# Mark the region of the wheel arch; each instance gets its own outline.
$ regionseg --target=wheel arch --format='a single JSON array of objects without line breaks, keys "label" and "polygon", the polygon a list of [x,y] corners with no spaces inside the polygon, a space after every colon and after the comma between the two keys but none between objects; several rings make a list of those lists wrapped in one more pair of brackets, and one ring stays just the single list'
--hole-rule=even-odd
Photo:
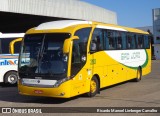
[{"label": "wheel arch", "polygon": [[100,86],[101,82],[100,84],[100,78],[98,74],[94,74],[93,77],[95,76],[97,78],[99,87],[98,89],[98,93],[100,93],[100,89],[101,85]]},{"label": "wheel arch", "polygon": [[142,66],[137,67],[142,71]]},{"label": "wheel arch", "polygon": [[139,66],[138,69],[140,69],[141,74],[142,76],[142,66]]}]

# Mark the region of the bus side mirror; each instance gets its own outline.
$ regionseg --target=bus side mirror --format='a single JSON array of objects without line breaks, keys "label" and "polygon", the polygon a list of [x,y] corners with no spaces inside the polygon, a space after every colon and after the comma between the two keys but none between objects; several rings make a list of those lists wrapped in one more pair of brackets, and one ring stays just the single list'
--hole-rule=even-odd
[{"label": "bus side mirror", "polygon": [[22,38],[18,38],[10,42],[9,46],[9,50],[10,54],[14,54],[14,48],[15,50],[14,45],[16,42],[21,42],[22,40]]},{"label": "bus side mirror", "polygon": [[63,53],[69,53],[70,46],[72,41],[74,40],[78,40],[80,38],[78,36],[74,36],[70,38],[69,38],[64,41],[63,49]]}]

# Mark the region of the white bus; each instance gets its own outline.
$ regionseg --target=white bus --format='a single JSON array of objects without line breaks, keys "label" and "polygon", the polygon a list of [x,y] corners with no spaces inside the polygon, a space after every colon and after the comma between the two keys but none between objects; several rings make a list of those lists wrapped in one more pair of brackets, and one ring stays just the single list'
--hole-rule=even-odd
[{"label": "white bus", "polygon": [[17,82],[17,70],[18,60],[19,52],[21,44],[22,37],[24,36],[24,33],[10,33],[6,34],[0,33],[0,83],[11,84],[16,84]]}]

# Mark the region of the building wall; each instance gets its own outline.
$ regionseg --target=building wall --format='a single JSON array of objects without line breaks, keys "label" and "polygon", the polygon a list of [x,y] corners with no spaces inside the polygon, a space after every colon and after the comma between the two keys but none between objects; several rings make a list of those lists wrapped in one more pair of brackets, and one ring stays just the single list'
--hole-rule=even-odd
[{"label": "building wall", "polygon": [[160,59],[160,8],[156,8],[158,9],[153,9],[153,27],[154,41],[154,53],[156,57],[156,59]]},{"label": "building wall", "polygon": [[46,16],[55,17],[59,17],[73,19],[91,20],[101,22],[115,24],[117,24],[117,16],[115,12],[107,10],[103,8],[83,2],[79,0],[0,0],[0,11],[10,12],[17,13],[28,14]]}]

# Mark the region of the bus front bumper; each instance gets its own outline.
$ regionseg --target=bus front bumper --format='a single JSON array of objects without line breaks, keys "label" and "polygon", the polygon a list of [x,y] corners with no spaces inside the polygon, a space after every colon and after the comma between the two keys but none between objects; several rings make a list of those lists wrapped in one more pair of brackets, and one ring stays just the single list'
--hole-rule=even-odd
[{"label": "bus front bumper", "polygon": [[18,90],[21,95],[24,95],[37,96],[53,97],[58,98],[68,98],[72,97],[70,95],[70,86],[69,81],[61,84],[59,87],[52,87],[48,88],[36,87],[34,85],[34,87],[22,85],[20,81],[18,81]]}]

